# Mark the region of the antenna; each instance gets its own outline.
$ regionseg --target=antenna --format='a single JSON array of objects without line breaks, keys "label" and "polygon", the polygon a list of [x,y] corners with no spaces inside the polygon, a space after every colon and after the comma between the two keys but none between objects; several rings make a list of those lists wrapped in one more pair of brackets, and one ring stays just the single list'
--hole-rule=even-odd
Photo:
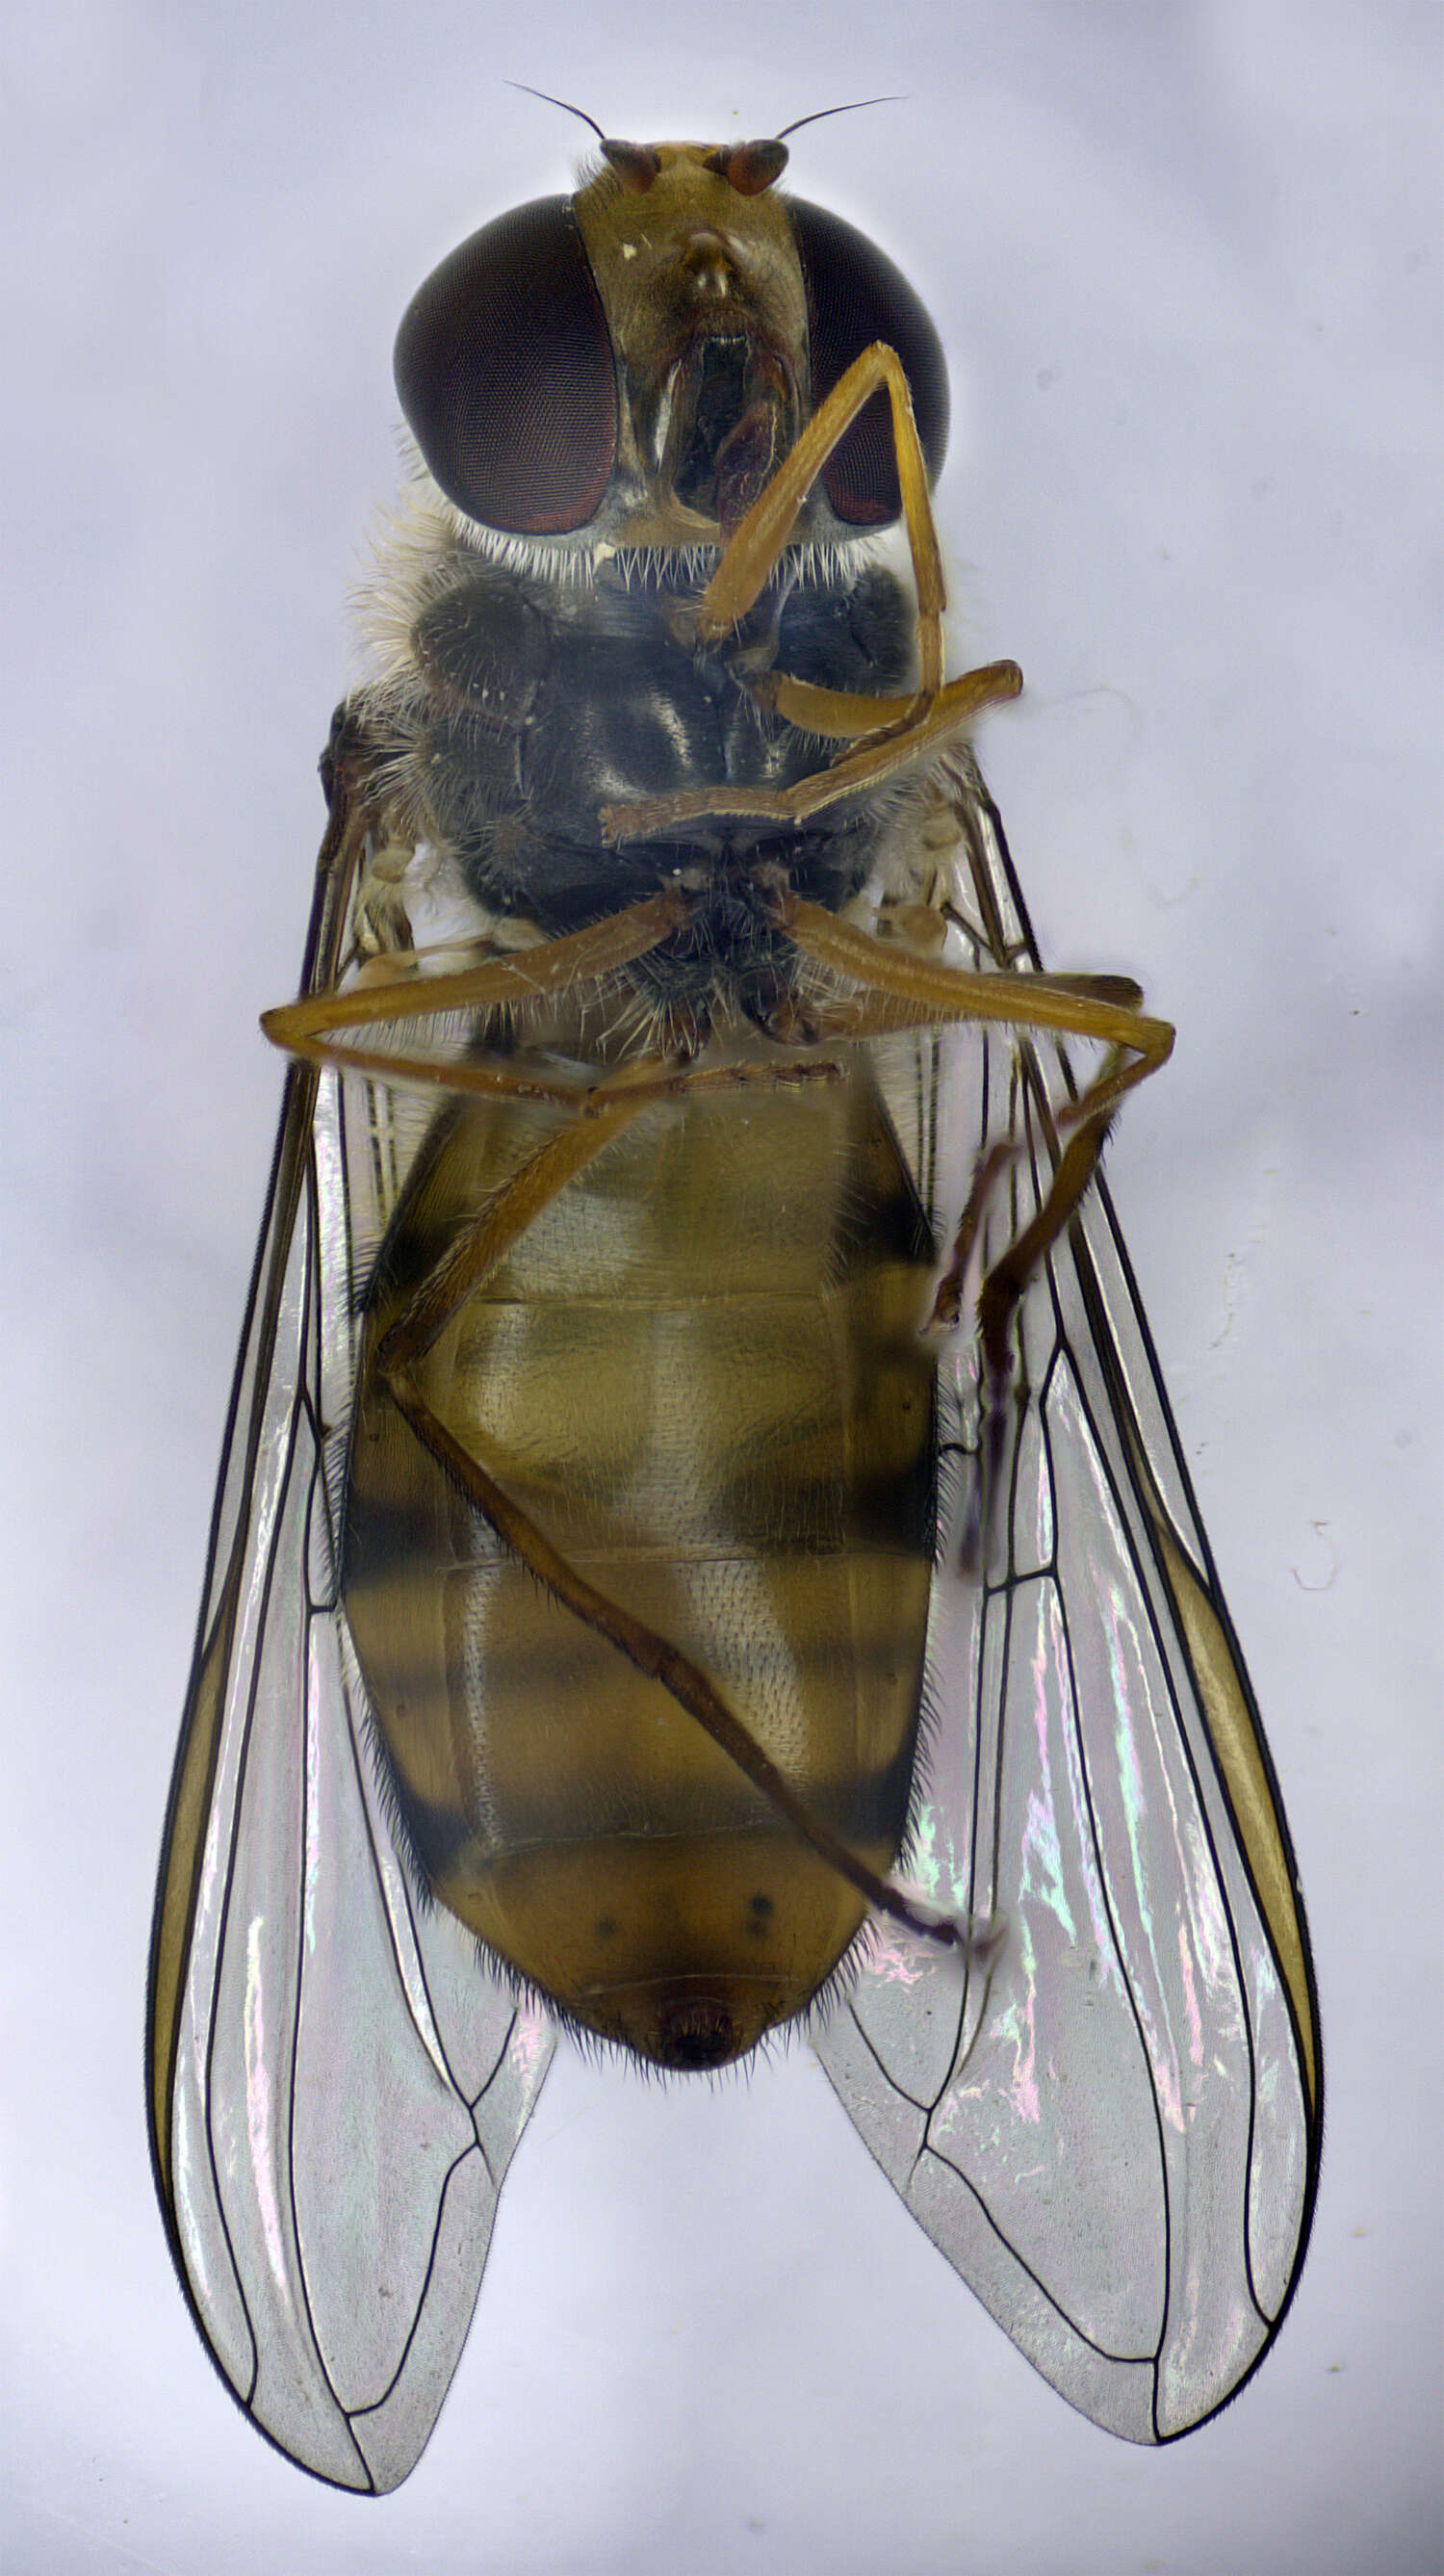
[{"label": "antenna", "polygon": [[607,139],[601,126],[586,112],[570,103],[534,88],[528,84],[507,80],[505,84],[515,90],[532,96],[545,103],[554,105],[589,125],[600,141],[605,143]]},{"label": "antenna", "polygon": [[816,111],[781,128],[776,139],[781,140],[813,122],[822,121],[830,117],[857,111],[877,105],[902,102],[901,94],[890,94],[886,96],[846,104],[821,111]]}]

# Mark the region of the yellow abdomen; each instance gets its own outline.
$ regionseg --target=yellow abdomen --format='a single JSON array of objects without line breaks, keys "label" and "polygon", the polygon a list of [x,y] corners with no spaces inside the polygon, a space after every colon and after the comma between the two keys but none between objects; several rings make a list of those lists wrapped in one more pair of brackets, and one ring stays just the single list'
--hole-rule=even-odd
[{"label": "yellow abdomen", "polygon": [[[591,1586],[664,1637],[705,1674],[815,1816],[881,1872],[897,1857],[914,1761],[933,1555],[933,1361],[921,1338],[934,1255],[915,1190],[865,1064],[834,1085],[695,1096],[654,1106],[607,1146],[535,1219],[410,1372],[425,1403]],[[413,1846],[436,1894],[493,1951],[577,2021],[668,2065],[720,2063],[807,2006],[856,1934],[864,1906],[675,1700],[537,1580],[420,1442],[382,1384],[373,1355],[446,1248],[568,1113],[467,1100],[438,1119],[382,1250],[370,1296],[354,1423],[343,1571],[345,1608]]]}]

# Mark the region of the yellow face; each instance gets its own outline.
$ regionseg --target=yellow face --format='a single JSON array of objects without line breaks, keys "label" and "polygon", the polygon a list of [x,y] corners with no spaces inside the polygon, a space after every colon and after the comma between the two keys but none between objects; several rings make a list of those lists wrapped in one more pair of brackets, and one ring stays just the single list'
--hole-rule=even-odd
[{"label": "yellow face", "polygon": [[[877,247],[832,213],[775,188],[788,159],[784,144],[605,143],[602,168],[570,198],[539,199],[484,227],[443,261],[414,297],[397,335],[396,378],[408,424],[434,481],[473,533],[511,540],[510,560],[567,577],[620,551],[678,557],[693,570],[699,550],[726,546],[830,393],[865,351],[886,346],[906,378],[928,476],[936,475],[947,442],[947,372],[936,330],[912,287]],[[871,402],[797,496],[788,545],[845,546],[851,536],[895,522],[903,506],[887,403]]]},{"label": "yellow face", "polygon": [[[642,547],[717,543],[725,525],[761,490],[796,438],[810,399],[806,297],[796,243],[785,205],[769,188],[744,194],[728,174],[724,155],[701,144],[647,146],[639,185],[611,165],[578,193],[573,207],[609,322],[620,386],[618,478],[636,496],[618,528],[619,541]],[[705,415],[726,405],[729,424],[721,441]]]}]

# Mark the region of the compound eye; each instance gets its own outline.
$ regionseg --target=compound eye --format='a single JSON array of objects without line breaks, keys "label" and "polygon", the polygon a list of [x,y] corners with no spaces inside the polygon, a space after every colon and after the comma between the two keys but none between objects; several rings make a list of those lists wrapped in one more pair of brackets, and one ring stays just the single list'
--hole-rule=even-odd
[{"label": "compound eye", "polygon": [[393,366],[402,408],[429,470],[446,496],[470,518],[500,533],[565,535],[595,518],[611,478],[619,439],[616,369],[606,318],[569,198],[558,196],[524,205],[481,229],[445,259],[415,295],[398,332]]},{"label": "compound eye", "polygon": [[[800,200],[787,200],[800,258],[809,314],[813,404],[817,406],[866,347],[879,340],[895,349],[907,377],[930,481],[936,478],[946,450],[949,419],[949,390],[942,344],[920,298],[896,266],[858,230],[824,209]],[[881,392],[870,399],[823,469],[821,480],[836,516],[851,527],[883,526],[899,517],[901,500],[888,400]]]}]

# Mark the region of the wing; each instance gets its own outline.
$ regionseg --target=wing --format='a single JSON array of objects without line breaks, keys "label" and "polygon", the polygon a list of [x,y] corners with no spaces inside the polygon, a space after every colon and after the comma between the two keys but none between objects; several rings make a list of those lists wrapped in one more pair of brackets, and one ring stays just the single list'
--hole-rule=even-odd
[{"label": "wing", "polygon": [[[392,1140],[379,1099],[295,1067],[290,1075],[230,1411],[193,1669],[171,1792],[153,1932],[148,2039],[149,2109],[156,2181],[174,2258],[204,2339],[241,2404],[270,2438],[301,2465],[345,2488],[382,2493],[406,2476],[427,2440],[459,2357],[479,2287],[501,2179],[536,2098],[554,2044],[549,2022],[488,1977],[469,1934],[417,1894],[396,1848],[369,1749],[364,1694],[335,1604],[336,1534],[350,1392],[358,1206],[370,1173],[384,1194]],[[355,866],[339,790],[308,945],[304,990],[329,982],[349,943]]]},{"label": "wing", "polygon": [[[974,1919],[998,1918],[999,1946],[960,1969],[887,1930],[817,2043],[826,2071],[860,2132],[914,2214],[1029,2359],[1080,2411],[1127,2439],[1164,2442],[1205,2421],[1249,2377],[1277,2331],[1297,2280],[1312,2216],[1321,2129],[1321,2064],[1313,1973],[1295,1864],[1260,1720],[1201,1526],[1137,1292],[1106,1191],[1098,1184],[1030,1290],[1023,1309],[1016,1426],[987,1576],[970,1582],[942,1562],[929,1649],[931,1744],[911,1868],[929,1894]],[[996,815],[974,772],[959,775],[957,804],[986,954],[1038,958]],[[1046,1186],[1055,1144],[1040,1056],[1019,1045],[1004,1089],[1021,1152],[1014,1219],[1026,1223]],[[977,1457],[979,1397],[963,1350],[947,1439]]]}]

